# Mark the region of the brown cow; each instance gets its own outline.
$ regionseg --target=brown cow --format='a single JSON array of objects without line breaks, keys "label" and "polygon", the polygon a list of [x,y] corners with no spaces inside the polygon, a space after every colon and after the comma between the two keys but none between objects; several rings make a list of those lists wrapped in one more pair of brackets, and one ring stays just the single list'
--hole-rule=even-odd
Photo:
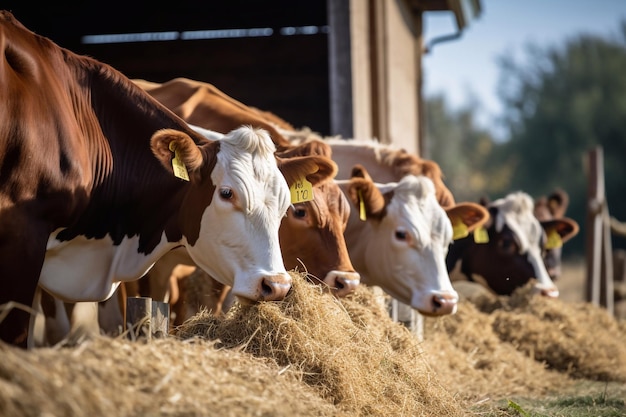
[{"label": "brown cow", "polygon": [[0,222],[0,304],[2,308],[0,339],[18,346],[26,347],[30,315],[10,302],[31,306],[38,285],[58,298],[70,301],[101,301],[110,296],[121,281],[137,280],[163,255],[176,246],[184,246],[195,263],[222,283],[233,286],[233,292],[244,301],[281,300],[289,290],[291,278],[283,265],[278,238],[279,224],[290,204],[287,180],[315,174],[320,168],[316,158],[276,158],[274,145],[265,131],[246,127],[230,132],[223,140],[209,141],[112,67],[85,56],[79,56],[28,30],[8,12],[0,10],[0,46],[4,58],[0,64]]},{"label": "brown cow", "polygon": [[156,99],[190,124],[217,132],[225,133],[244,125],[249,125],[267,130],[279,151],[290,148],[291,144],[277,129],[294,130],[290,124],[269,112],[250,107],[229,96],[211,84],[180,77],[161,84],[143,80],[132,80]]}]

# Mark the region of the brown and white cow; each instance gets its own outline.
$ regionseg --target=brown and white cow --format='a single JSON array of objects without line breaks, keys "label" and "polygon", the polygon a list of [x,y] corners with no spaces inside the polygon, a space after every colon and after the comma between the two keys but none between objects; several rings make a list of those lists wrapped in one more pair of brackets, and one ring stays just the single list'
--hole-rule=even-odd
[{"label": "brown and white cow", "polygon": [[[406,175],[398,182],[383,184],[374,183],[364,167],[358,165],[353,168],[351,180],[337,180],[353,205],[345,234],[351,258],[364,284],[379,286],[394,298],[429,316],[452,314],[456,311],[458,296],[450,281],[445,262],[446,253],[453,237],[453,228],[447,213],[438,202],[433,181],[425,176]],[[464,221],[464,226],[469,229],[484,218],[484,210],[474,203],[466,206],[454,206],[457,216]]]},{"label": "brown and white cow", "polygon": [[[342,297],[354,292],[360,281],[360,275],[355,270],[351,262],[343,233],[346,228],[350,210],[350,204],[341,190],[333,181],[318,183],[312,188],[314,197],[311,201],[294,203],[281,223],[279,230],[279,238],[285,269],[305,272],[311,281],[325,284],[333,294]],[[207,300],[207,304],[202,305],[197,303],[193,306],[181,306],[188,298],[185,293],[186,281],[191,274],[195,274],[196,281],[200,281],[202,273],[195,271],[193,262],[178,250],[173,250],[160,259],[142,281],[143,287],[136,295],[150,296],[154,299],[169,301],[176,314],[175,324],[179,324],[203,307],[219,313],[229,288],[212,281],[210,276],[204,277],[210,289],[204,298],[195,298]],[[277,153],[282,157],[293,158],[299,155],[328,154],[330,150],[326,144],[313,141],[300,145],[292,146],[290,150]],[[216,289],[219,285],[223,293]]]},{"label": "brown and white cow", "polygon": [[468,280],[479,282],[498,295],[511,295],[515,290],[533,280],[536,292],[552,298],[558,297],[559,293],[544,264],[543,253],[548,242],[546,232],[539,220],[535,217],[533,200],[527,193],[515,192],[492,202],[484,202],[491,216],[483,228],[475,230],[466,237],[455,241],[451,246],[447,258],[447,268],[452,273],[458,271]]},{"label": "brown and white cow", "polygon": [[188,127],[186,123],[110,66],[71,52],[28,30],[8,12],[0,10],[0,45],[4,58],[0,63],[0,175],[0,303],[3,307],[0,335],[1,340],[25,347],[28,333],[29,314],[9,302],[30,306],[38,284],[59,299],[74,301],[98,301],[108,298],[120,282],[139,279],[164,253],[177,246],[184,245],[194,262],[224,284],[232,285],[234,294],[246,301],[283,299],[290,287],[290,277],[283,264],[278,239],[278,226],[290,204],[288,185],[284,178],[299,178],[319,171],[315,160],[291,158],[276,160],[274,145],[265,131],[244,127],[231,132],[223,140],[209,141]]},{"label": "brown and white cow", "polygon": [[[279,229],[279,241],[284,265],[288,269],[303,269],[312,281],[324,283],[335,295],[344,296],[354,291],[359,283],[359,274],[355,272],[349,258],[343,234],[350,210],[349,203],[337,185],[331,181],[337,169],[332,160],[320,154],[320,145],[316,145],[318,156],[309,150],[311,142],[277,153],[281,160],[315,160],[318,171],[305,176],[312,185],[313,197],[311,201],[293,203],[281,221]],[[129,296],[149,296],[155,300],[168,301],[177,314],[175,324],[179,324],[195,310],[180,305],[189,298],[184,294],[187,277],[195,271],[196,265],[184,248],[176,248],[163,255],[140,281],[135,289],[127,289]],[[88,328],[90,333],[98,332],[97,326],[86,317],[78,315],[87,309],[75,310],[67,305],[63,308],[44,292],[42,296],[46,318],[45,331],[48,336],[44,344],[55,344],[71,332],[78,330],[74,323],[85,323],[82,328]],[[100,330],[107,334],[118,334],[123,325],[125,298],[113,297],[99,305],[97,317],[100,323]],[[223,135],[191,126],[213,140],[219,140]],[[215,287],[221,284],[225,288],[231,289],[220,282],[207,284]],[[287,171],[288,183],[296,181]],[[216,311],[218,306],[208,304],[204,306]],[[71,319],[64,319],[67,310],[71,312]],[[54,305],[56,310],[46,309],[46,305]],[[212,300],[214,291],[204,299]]]},{"label": "brown and white cow", "polygon": [[[333,166],[332,172],[325,177],[329,181],[315,180],[311,186],[312,199],[295,199],[279,230],[280,244],[286,269],[304,269],[313,281],[324,282],[338,296],[344,296],[353,292],[359,282],[359,276],[351,264],[343,234],[347,222],[350,205],[341,191],[331,180],[337,172],[337,167],[331,160],[331,148],[319,139],[300,144],[291,144],[277,129],[288,130],[293,129],[289,123],[268,112],[247,106],[224,93],[209,83],[182,78],[177,78],[162,84],[151,83],[140,80],[133,81],[185,120],[197,131],[210,138],[225,132],[234,126],[244,124],[268,129],[277,148],[277,155],[283,158],[296,158],[314,156],[327,158]],[[298,181],[297,177],[288,181]]]}]

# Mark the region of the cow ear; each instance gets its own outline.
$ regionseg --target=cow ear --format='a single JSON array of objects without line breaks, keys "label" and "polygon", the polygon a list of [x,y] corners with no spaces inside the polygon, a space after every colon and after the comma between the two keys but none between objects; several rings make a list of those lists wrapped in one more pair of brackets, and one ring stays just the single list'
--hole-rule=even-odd
[{"label": "cow ear", "polygon": [[540,222],[545,231],[546,235],[550,237],[555,233],[560,237],[561,243],[564,243],[572,238],[577,235],[579,231],[579,227],[578,223],[574,220],[566,217],[542,222]]},{"label": "cow ear", "polygon": [[313,155],[301,156],[285,158],[276,155],[277,164],[287,183],[290,186],[304,177],[314,186],[321,184],[334,178],[338,169],[337,165],[329,158],[323,156]]},{"label": "cow ear", "polygon": [[[153,153],[165,168],[169,171],[178,176],[175,170],[176,160],[183,164],[184,168],[189,172],[195,171],[203,164],[203,157],[198,147],[188,134],[174,129],[161,129],[153,134],[151,141],[151,148]],[[218,144],[218,142],[213,143]]]},{"label": "cow ear", "polygon": [[358,164],[357,164],[355,165],[354,165],[351,171],[351,178],[362,178],[368,181],[373,182],[373,181],[367,170],[362,165]]},{"label": "cow ear", "polygon": [[484,225],[490,219],[489,212],[484,207],[475,203],[465,202],[463,203],[459,203],[445,210],[453,226],[455,239],[458,239],[467,236],[467,234]]},{"label": "cow ear", "polygon": [[385,196],[381,192],[376,186],[365,169],[359,166],[355,166],[352,171],[353,175],[349,182],[347,189],[347,197],[359,211],[360,218],[364,220],[369,217],[374,218],[379,218],[383,217],[386,204]]}]

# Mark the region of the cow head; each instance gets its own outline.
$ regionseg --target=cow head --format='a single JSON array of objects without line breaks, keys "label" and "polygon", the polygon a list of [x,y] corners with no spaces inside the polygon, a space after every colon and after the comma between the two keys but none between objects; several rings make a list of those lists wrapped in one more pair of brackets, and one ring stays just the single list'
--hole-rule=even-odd
[{"label": "cow head", "polygon": [[[178,217],[183,235],[182,241],[193,261],[201,268],[222,283],[233,287],[233,293],[243,301],[275,300],[284,298],[290,287],[291,279],[283,266],[278,237],[278,229],[281,221],[290,204],[288,186],[278,168],[274,153],[274,145],[265,131],[248,127],[242,127],[229,133],[221,140],[207,141],[197,146],[190,137],[175,130],[166,129],[156,132],[151,140],[152,150],[164,167],[174,173],[172,156],[186,168],[189,180]],[[308,174],[319,169],[312,162],[303,173]]]},{"label": "cow head", "polygon": [[533,200],[526,193],[519,192],[510,194],[504,198],[485,204],[491,215],[484,228],[477,229],[469,236],[455,241],[451,246],[447,259],[448,270],[453,270],[460,261],[460,271],[471,280],[479,281],[496,293],[502,295],[510,295],[516,288],[524,286],[531,280],[536,280],[535,289],[543,295],[558,298],[558,291],[547,272],[543,262],[542,255],[546,242],[546,235],[542,226],[533,214]]},{"label": "cow head", "polygon": [[549,275],[553,281],[559,278],[561,271],[561,265],[562,245],[577,234],[579,230],[579,224],[574,220],[564,216],[568,206],[569,200],[567,193],[563,190],[557,189],[547,197],[543,196],[535,200],[534,212],[535,216],[540,222],[546,233],[547,239],[543,257],[544,263]]},{"label": "cow head", "polygon": [[[359,274],[355,272],[349,257],[343,233],[346,226],[350,208],[346,198],[339,188],[332,180],[337,171],[337,167],[330,157],[331,153],[330,146],[320,140],[313,140],[275,153],[279,169],[290,187],[304,179],[310,184],[311,200],[293,201],[279,228],[279,238],[284,265],[289,270],[303,268],[307,275],[312,281],[325,283],[334,294],[341,297],[354,292],[360,280]],[[220,133],[190,124],[192,129],[210,140],[218,140],[225,136]]]},{"label": "cow head", "polygon": [[350,181],[340,183],[353,205],[347,230],[345,234],[351,258],[366,284],[379,286],[395,298],[413,307],[423,314],[432,316],[456,313],[458,294],[454,291],[445,266],[445,258],[453,233],[451,223],[444,210],[437,201],[433,182],[428,177],[407,175],[399,182],[382,185],[374,183],[365,169],[358,164],[353,169]]},{"label": "cow head", "polygon": [[[345,242],[344,233],[350,213],[350,205],[340,188],[332,180],[337,171],[337,166],[330,158],[330,147],[321,140],[315,140],[292,147],[287,151],[280,153],[281,159],[288,158],[311,159],[320,167],[319,171],[306,175],[306,180],[311,183],[312,199],[294,203],[281,223],[279,234],[284,263],[287,269],[298,269],[303,267],[309,278],[315,282],[324,282],[336,296],[343,297],[355,291],[361,278],[352,265]],[[281,167],[281,171],[291,187],[298,179],[293,173]]]}]

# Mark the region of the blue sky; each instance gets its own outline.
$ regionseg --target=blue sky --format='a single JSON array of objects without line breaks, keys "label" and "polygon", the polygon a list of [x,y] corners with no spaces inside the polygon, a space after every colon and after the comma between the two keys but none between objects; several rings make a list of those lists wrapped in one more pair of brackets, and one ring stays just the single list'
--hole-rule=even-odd
[{"label": "blue sky", "polygon": [[[424,77],[424,94],[428,96],[437,93],[443,93],[452,109],[469,103],[473,96],[482,104],[476,109],[479,122],[486,127],[497,130],[496,121],[502,110],[496,89],[500,72],[496,58],[506,53],[512,53],[518,58],[523,59],[526,45],[530,43],[543,47],[562,45],[569,38],[585,32],[606,36],[618,34],[620,20],[626,20],[626,0],[481,0],[483,10],[481,15],[466,28],[460,39],[437,44],[423,59]],[[453,33],[456,26],[452,12],[427,12],[424,19],[425,43],[436,37]]]}]

